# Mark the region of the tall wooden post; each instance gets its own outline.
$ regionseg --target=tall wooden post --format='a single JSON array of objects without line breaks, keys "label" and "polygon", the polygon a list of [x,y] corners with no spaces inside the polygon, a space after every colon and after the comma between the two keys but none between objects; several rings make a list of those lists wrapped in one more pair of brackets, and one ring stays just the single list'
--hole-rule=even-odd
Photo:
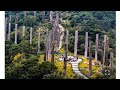
[{"label": "tall wooden post", "polygon": [[45,18],[45,11],[41,12],[43,13],[42,18],[43,21]]},{"label": "tall wooden post", "polygon": [[23,26],[22,30],[23,28],[23,38],[25,35],[25,26]]},{"label": "tall wooden post", "polygon": [[74,57],[77,57],[77,52],[78,40],[78,31],[75,31],[75,37],[74,50]]},{"label": "tall wooden post", "polygon": [[45,53],[46,57],[46,62],[48,59],[48,30],[47,28],[46,35],[46,42],[45,45],[46,45],[45,49],[46,47],[45,51],[46,55]]},{"label": "tall wooden post", "polygon": [[8,18],[5,18],[5,40],[6,40],[7,28]]},{"label": "tall wooden post", "polygon": [[105,57],[106,63],[105,64],[107,68],[108,66],[108,60],[109,48],[109,39],[107,35],[106,40],[106,49],[105,47],[106,51],[106,56]]},{"label": "tall wooden post", "polygon": [[18,24],[15,24],[15,44],[17,44],[17,28]]},{"label": "tall wooden post", "polygon": [[26,15],[26,11],[24,12],[24,16],[23,27],[23,38],[25,35],[25,25]]},{"label": "tall wooden post", "polygon": [[113,61],[113,52],[110,52],[110,67],[112,71]]},{"label": "tall wooden post", "polygon": [[88,57],[87,53],[88,55],[88,32],[86,32],[85,35],[85,50],[84,57],[87,58]]},{"label": "tall wooden post", "polygon": [[34,16],[36,16],[36,11],[34,11]]},{"label": "tall wooden post", "polygon": [[38,54],[40,54],[40,29],[39,27],[38,38]]},{"label": "tall wooden post", "polygon": [[10,38],[11,28],[11,14],[9,17],[9,28],[8,35],[8,39],[10,42]]},{"label": "tall wooden post", "polygon": [[91,41],[89,41],[89,76],[93,75],[92,74],[92,48]]},{"label": "tall wooden post", "polygon": [[30,27],[30,44],[32,44],[32,29],[34,28]]},{"label": "tall wooden post", "polygon": [[104,42],[102,42],[101,45],[101,72],[103,69],[103,62],[104,50]]},{"label": "tall wooden post", "polygon": [[52,56],[51,55],[51,32],[49,32],[48,43],[48,57]]},{"label": "tall wooden post", "polygon": [[66,34],[66,47],[68,53],[68,41],[69,31],[67,29]]},{"label": "tall wooden post", "polygon": [[51,57],[51,61],[53,64],[54,66],[54,48],[55,44],[54,39],[54,28],[52,31],[52,44]]},{"label": "tall wooden post", "polygon": [[15,44],[17,44],[17,34],[18,22],[18,14],[16,14],[15,27]]},{"label": "tall wooden post", "polygon": [[104,35],[104,45],[103,58],[103,68],[105,64],[106,52],[106,45],[107,35]]},{"label": "tall wooden post", "polygon": [[53,20],[53,11],[50,11],[50,22],[54,21]]},{"label": "tall wooden post", "polygon": [[52,42],[52,46],[51,57],[51,62],[54,66],[54,42]]},{"label": "tall wooden post", "polygon": [[59,23],[59,14],[60,13],[56,12],[56,17],[57,27]]},{"label": "tall wooden post", "polygon": [[96,34],[96,44],[95,55],[95,59],[97,63],[98,57],[98,40],[99,34]]},{"label": "tall wooden post", "polygon": [[67,61],[68,53],[67,55],[68,51],[68,37],[69,33],[67,29],[66,34],[65,48],[64,59],[64,76],[66,76],[66,69]]}]

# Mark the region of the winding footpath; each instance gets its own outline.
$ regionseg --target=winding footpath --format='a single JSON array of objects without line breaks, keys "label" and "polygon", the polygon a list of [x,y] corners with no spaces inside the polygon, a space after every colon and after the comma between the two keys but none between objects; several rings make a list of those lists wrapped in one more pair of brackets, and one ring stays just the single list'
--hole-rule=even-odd
[{"label": "winding footpath", "polygon": [[[88,79],[86,76],[81,73],[78,67],[79,63],[83,62],[82,61],[82,59],[79,59],[75,62],[67,62],[70,63],[72,66],[72,70],[73,68],[74,73],[80,76],[84,77],[84,79]],[[62,62],[63,62],[63,59],[61,58],[57,59]]]},{"label": "winding footpath", "polygon": [[75,74],[79,75],[83,77],[85,78],[83,79],[89,79],[84,75],[82,74],[78,68],[79,63],[83,62],[82,61],[82,59],[78,59],[78,61],[74,62],[70,62],[72,66],[72,68]]}]

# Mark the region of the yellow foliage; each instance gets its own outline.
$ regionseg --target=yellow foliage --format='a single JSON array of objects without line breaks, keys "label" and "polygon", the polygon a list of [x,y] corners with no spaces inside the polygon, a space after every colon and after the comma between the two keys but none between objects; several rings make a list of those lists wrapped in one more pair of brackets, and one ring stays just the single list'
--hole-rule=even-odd
[{"label": "yellow foliage", "polygon": [[[79,68],[81,72],[85,75],[88,75],[89,74],[88,70],[89,66],[88,62],[89,64],[89,60],[87,59],[82,55],[78,55],[78,57],[82,59],[82,61],[79,65]],[[94,78],[98,75],[102,75],[97,71],[101,69],[100,65],[101,67],[101,65],[100,61],[98,61],[98,65],[93,65],[92,68],[92,74],[91,78]],[[59,61],[58,60],[59,55],[55,54],[54,58],[55,60],[55,64],[58,68],[58,71],[63,72],[63,69],[64,63]],[[67,77],[71,78],[72,80],[74,76],[75,75],[72,69],[71,64],[67,63],[67,67],[66,72]],[[44,60],[44,54],[42,54],[40,55],[40,59],[39,63],[42,63]],[[63,53],[64,53],[64,48],[61,48],[62,49],[58,52]],[[72,56],[75,54],[68,51],[68,55],[72,55]],[[52,62],[51,61],[51,57],[47,59],[49,60],[48,61]],[[93,59],[92,62],[93,63],[96,61]]]},{"label": "yellow foliage", "polygon": [[23,53],[21,54],[19,53],[15,55],[13,61],[14,59],[14,63],[15,62],[21,59],[24,55]]},{"label": "yellow foliage", "polygon": [[[90,61],[83,56],[81,56],[82,61],[79,65],[79,67],[82,73],[86,75],[88,75],[89,71],[88,73],[89,63],[88,65],[89,62]],[[100,61],[98,61],[98,65],[92,65],[92,75],[91,78],[95,78],[98,74],[101,75],[98,71],[101,69],[101,65]],[[92,60],[92,64],[96,61],[95,60],[95,59]]]},{"label": "yellow foliage", "polygon": [[[58,56],[55,54],[54,56],[55,64],[58,68],[58,71],[63,72],[64,63],[59,61],[58,60]],[[66,76],[72,79],[73,79],[74,75],[75,75],[73,71],[72,70],[71,64],[68,64],[67,62],[66,75]],[[42,64],[40,63],[44,62],[44,54],[41,54],[40,56],[39,63]],[[48,61],[51,62],[51,58],[52,57],[48,58]],[[64,49],[63,48],[63,50],[64,50]],[[62,50],[61,51],[62,53]]]},{"label": "yellow foliage", "polygon": [[64,48],[61,48],[62,49],[58,52],[63,53],[64,53]]}]

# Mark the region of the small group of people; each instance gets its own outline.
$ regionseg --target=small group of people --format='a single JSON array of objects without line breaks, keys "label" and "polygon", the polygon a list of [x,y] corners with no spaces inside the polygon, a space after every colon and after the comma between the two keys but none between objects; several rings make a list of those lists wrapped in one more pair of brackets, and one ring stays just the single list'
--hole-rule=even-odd
[{"label": "small group of people", "polygon": [[77,58],[79,57],[75,58],[71,56],[68,56],[68,60],[71,62],[75,62],[79,59]]},{"label": "small group of people", "polygon": [[[78,59],[78,57],[76,58],[72,56],[68,56],[67,59],[68,62],[76,62]],[[64,57],[62,55],[60,58],[61,61],[61,59],[64,60]]]}]

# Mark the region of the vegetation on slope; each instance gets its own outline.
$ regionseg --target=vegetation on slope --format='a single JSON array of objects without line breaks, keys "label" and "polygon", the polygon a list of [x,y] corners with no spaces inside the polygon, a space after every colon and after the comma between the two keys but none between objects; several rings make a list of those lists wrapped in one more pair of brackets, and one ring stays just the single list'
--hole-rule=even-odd
[{"label": "vegetation on slope", "polygon": [[[49,21],[49,11],[46,11],[45,15],[45,19],[42,19],[42,12],[37,11],[35,16],[37,17],[33,16],[33,12],[31,10],[27,16],[25,22],[26,30],[24,39],[22,36],[22,30],[23,18],[24,12],[20,11],[6,11],[6,17],[7,17],[12,14],[12,22],[11,37],[11,41],[6,40],[5,45],[5,52],[6,74],[6,78],[11,79],[24,79],[22,78],[29,79],[39,79],[44,77],[45,78],[63,78],[61,74],[60,75],[62,77],[56,77],[59,76],[58,72],[59,73],[63,71],[63,62],[61,62],[57,61],[57,60],[59,56],[58,54],[55,54],[55,68],[54,72],[56,73],[51,74],[50,69],[50,64],[51,66],[50,60],[50,58],[48,62],[44,63],[43,64],[44,58],[44,52],[45,44],[44,46],[45,41],[46,29],[51,30],[52,30],[52,25]],[[115,29],[115,21],[115,12],[113,11],[60,11],[60,19],[63,21],[59,23],[66,29],[64,30],[69,30],[69,40],[68,45],[69,55],[73,55],[74,49],[74,40],[75,30],[78,30],[79,37],[78,38],[78,57],[83,59],[83,62],[79,65],[80,70],[85,74],[89,73],[88,72],[88,65],[85,63],[89,62],[81,55],[84,55],[84,50],[85,32],[89,32],[89,40],[93,41],[93,46],[92,55],[94,58],[95,46],[95,36],[97,33],[101,36],[99,38],[100,42],[100,46],[103,39],[103,34],[107,34],[109,38],[109,49],[114,53],[114,57],[116,57],[116,43],[115,36],[116,38]],[[14,38],[15,34],[14,29],[15,17],[16,13],[19,13],[18,28],[18,44],[14,44]],[[40,44],[41,48],[41,55],[37,54],[37,45],[38,37],[38,28],[41,28],[42,31],[41,34]],[[67,64],[67,78],[74,78],[74,76],[75,76],[73,72],[70,64]],[[31,46],[29,43],[29,39],[30,35],[29,34],[31,23],[33,23],[33,43]],[[100,65],[96,66],[93,66],[93,73],[92,77],[94,78],[96,77],[98,73],[97,73],[100,68]],[[98,55],[98,59],[101,60],[101,52],[99,49]],[[64,54],[64,48],[60,49],[60,53]],[[115,64],[114,65],[114,73],[115,71]],[[64,43],[65,39],[64,41],[63,39],[63,45]],[[114,58],[114,63],[115,63],[115,59]],[[47,73],[42,73],[42,72],[46,72]],[[112,77],[115,77],[115,73],[114,76]],[[46,76],[43,75],[47,74],[46,75]]]}]

